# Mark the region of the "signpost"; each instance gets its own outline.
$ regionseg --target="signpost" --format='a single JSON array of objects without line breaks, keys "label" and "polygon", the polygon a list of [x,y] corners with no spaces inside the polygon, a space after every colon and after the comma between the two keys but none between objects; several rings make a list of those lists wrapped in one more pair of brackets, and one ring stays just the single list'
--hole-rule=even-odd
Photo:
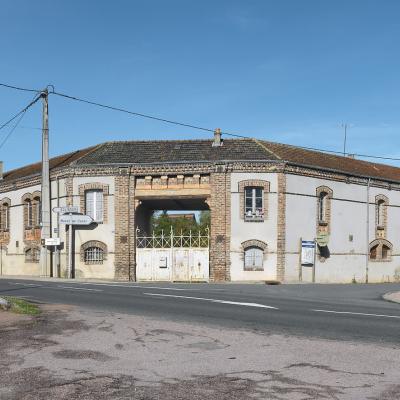
[{"label": "signpost", "polygon": [[300,243],[299,266],[299,280],[302,280],[302,266],[308,267],[312,267],[312,282],[315,283],[315,274],[316,252],[316,247],[317,241],[315,240],[309,241],[300,239]]},{"label": "signpost", "polygon": [[[61,224],[69,225],[69,248],[68,255],[69,253],[68,266],[67,276],[70,280],[72,277],[72,264],[73,266],[72,259],[73,255],[72,251],[73,245],[73,229],[74,225],[89,225],[94,221],[90,216],[78,214],[73,214],[78,207],[57,207],[62,211],[67,209],[69,213],[60,215],[59,220]],[[70,211],[73,209],[75,211]]]},{"label": "signpost", "polygon": [[53,212],[61,214],[74,213],[79,213],[79,206],[66,206],[64,207],[55,207],[51,210],[53,210]]},{"label": "signpost", "polygon": [[61,242],[60,238],[46,238],[45,241],[45,246],[58,246],[62,243]]},{"label": "signpost", "polygon": [[90,225],[93,221],[93,220],[90,216],[77,214],[64,214],[60,216],[59,220],[61,224],[72,225]]}]

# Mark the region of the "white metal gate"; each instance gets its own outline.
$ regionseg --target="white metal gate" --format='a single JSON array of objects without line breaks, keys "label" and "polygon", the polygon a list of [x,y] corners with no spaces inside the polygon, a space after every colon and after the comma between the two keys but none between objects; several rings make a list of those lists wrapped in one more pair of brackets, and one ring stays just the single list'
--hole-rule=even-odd
[{"label": "white metal gate", "polygon": [[209,280],[209,234],[208,230],[203,234],[175,235],[172,230],[169,235],[162,234],[159,236],[140,236],[138,231],[136,239],[136,273],[138,281],[170,281],[203,282]]}]

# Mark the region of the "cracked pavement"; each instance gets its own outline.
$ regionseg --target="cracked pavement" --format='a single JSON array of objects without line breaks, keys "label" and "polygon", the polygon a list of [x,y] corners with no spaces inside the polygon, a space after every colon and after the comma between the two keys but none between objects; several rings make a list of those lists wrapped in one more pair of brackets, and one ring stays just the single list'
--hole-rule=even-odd
[{"label": "cracked pavement", "polygon": [[395,345],[296,337],[282,334],[272,334],[250,329],[233,329],[186,322],[173,322],[165,319],[90,310],[71,306],[43,306],[44,311],[40,316],[0,326],[0,400],[77,399],[215,399],[219,400],[246,399],[400,399],[400,349]]}]

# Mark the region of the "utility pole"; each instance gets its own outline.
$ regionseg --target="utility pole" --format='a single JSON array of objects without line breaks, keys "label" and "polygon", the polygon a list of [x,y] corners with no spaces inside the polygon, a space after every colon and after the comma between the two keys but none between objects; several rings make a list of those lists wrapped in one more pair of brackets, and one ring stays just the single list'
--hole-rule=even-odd
[{"label": "utility pole", "polygon": [[41,194],[41,239],[40,262],[40,274],[42,277],[46,277],[50,276],[50,260],[48,256],[48,251],[45,245],[45,239],[51,237],[50,212],[50,184],[49,161],[49,136],[48,113],[48,90],[47,88],[42,91],[41,95],[43,106],[42,135],[42,171]]}]

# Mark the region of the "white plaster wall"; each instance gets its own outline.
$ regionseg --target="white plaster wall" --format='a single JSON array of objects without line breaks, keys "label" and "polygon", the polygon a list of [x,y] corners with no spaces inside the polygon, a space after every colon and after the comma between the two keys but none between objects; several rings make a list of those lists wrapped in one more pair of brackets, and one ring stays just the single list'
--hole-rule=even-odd
[{"label": "white plaster wall", "polygon": [[[231,263],[230,272],[232,281],[276,280],[276,249],[277,227],[277,177],[276,173],[231,173],[231,241],[230,245],[231,251]],[[270,192],[267,196],[268,206],[268,215],[266,220],[262,222],[246,222],[241,218],[240,211],[240,198],[238,186],[239,182],[250,179],[264,180],[270,182]],[[244,271],[244,263],[242,247],[242,242],[253,239],[262,241],[268,244],[267,254],[264,261],[264,271]]]},{"label": "white plaster wall", "polygon": [[23,211],[23,205],[21,201],[22,196],[26,193],[32,193],[35,191],[40,191],[40,185],[35,185],[30,187],[8,192],[4,192],[0,194],[0,199],[7,198],[11,199],[10,218],[10,241],[8,246],[7,244],[7,255],[4,251],[0,253],[0,273],[3,275],[28,275],[32,276],[39,275],[40,270],[38,263],[25,263],[25,255],[24,251],[25,247],[24,240]]},{"label": "white plaster wall", "polygon": [[[73,204],[80,207],[79,185],[96,182],[109,185],[109,194],[107,199],[108,203],[108,214],[107,223],[98,224],[94,229],[89,229],[85,227],[75,228],[75,273],[77,278],[88,278],[113,279],[115,270],[114,265],[114,228],[115,224],[114,211],[114,203],[115,183],[113,176],[96,176],[94,177],[87,176],[83,177],[75,177],[73,180]],[[97,240],[107,244],[108,253],[107,260],[104,261],[102,265],[87,265],[80,260],[80,249],[82,244],[92,240]]]},{"label": "white plaster wall", "polygon": [[[73,179],[73,205],[80,205],[78,186],[83,183],[98,182],[109,185],[108,208],[108,218],[107,223],[99,225],[91,230],[75,229],[75,268],[77,277],[86,278],[114,279],[114,177],[110,176],[104,177],[78,177]],[[11,199],[10,220],[10,242],[7,248],[7,253],[0,251],[0,274],[5,275],[16,275],[37,276],[41,273],[39,263],[25,263],[24,247],[23,206],[21,199],[24,194],[40,190],[40,184],[30,187],[0,194],[0,199],[7,197]],[[106,243],[108,250],[107,260],[101,265],[86,265],[80,261],[80,245],[89,240],[98,240]],[[66,266],[67,256],[65,247],[66,239],[66,226],[58,223],[58,214],[51,212],[52,237],[60,237],[62,244],[60,254],[60,267],[61,276],[66,276]],[[65,179],[60,179],[57,184],[56,180],[51,181],[51,209],[58,206],[66,206]],[[53,252],[53,266],[56,267],[56,256]]]},{"label": "white plaster wall", "polygon": [[[293,175],[287,175],[286,218],[286,258],[285,281],[297,281],[299,273],[299,259],[298,254],[300,237],[304,240],[313,240],[316,235],[316,223],[317,209],[316,188],[322,185],[330,187],[333,191],[333,198],[331,202],[331,233],[328,246],[332,255],[324,262],[316,261],[316,282],[339,282],[350,283],[354,277],[358,283],[365,281],[366,273],[367,233],[367,208],[366,203],[367,190],[366,186]],[[397,207],[388,207],[388,220],[387,239],[394,245],[392,262],[369,262],[369,282],[393,281],[396,268],[400,265],[400,201],[400,192],[392,190],[371,187],[369,199],[370,203],[369,210],[370,219],[369,230],[369,242],[375,239],[375,195],[384,194],[389,198],[389,204]],[[311,281],[311,268],[303,268],[303,281]],[[349,235],[353,235],[353,241],[350,241]]]}]

